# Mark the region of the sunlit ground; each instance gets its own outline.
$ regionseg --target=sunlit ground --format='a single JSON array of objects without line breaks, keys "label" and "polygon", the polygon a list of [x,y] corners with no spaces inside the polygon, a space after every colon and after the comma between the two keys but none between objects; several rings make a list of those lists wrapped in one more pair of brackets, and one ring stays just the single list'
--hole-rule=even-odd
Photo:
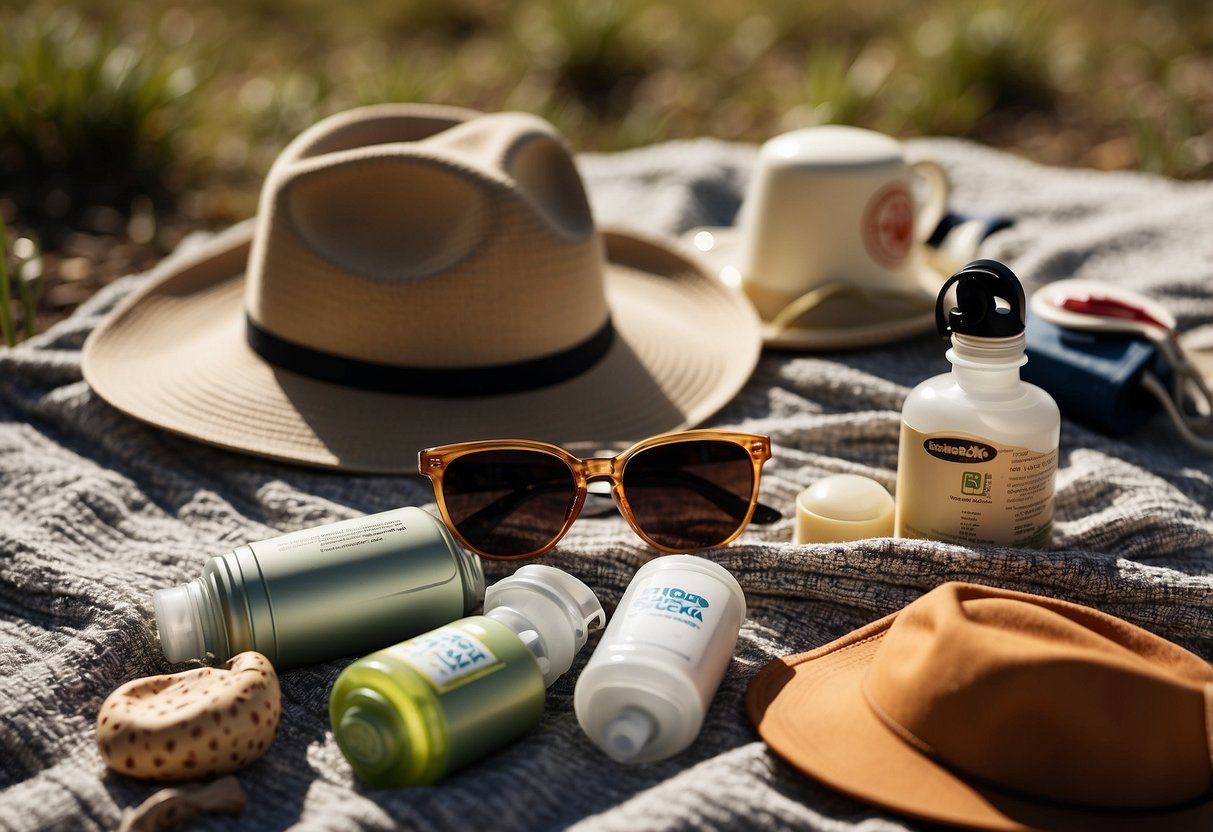
[{"label": "sunlit ground", "polygon": [[17,233],[37,232],[47,250],[45,306],[66,310],[111,277],[156,259],[191,228],[219,226],[252,214],[261,177],[286,140],[324,115],[366,102],[420,101],[536,112],[556,123],[577,150],[615,150],[686,136],[758,142],[786,129],[821,123],[850,123],[901,136],[952,135],[1001,147],[1045,163],[1150,171],[1180,178],[1205,178],[1213,171],[1213,18],[1204,2],[947,2],[804,0],[746,3],[735,0],[452,0],[369,0],[351,5],[319,0],[224,0],[208,3],[6,0],[0,3],[0,214]]}]

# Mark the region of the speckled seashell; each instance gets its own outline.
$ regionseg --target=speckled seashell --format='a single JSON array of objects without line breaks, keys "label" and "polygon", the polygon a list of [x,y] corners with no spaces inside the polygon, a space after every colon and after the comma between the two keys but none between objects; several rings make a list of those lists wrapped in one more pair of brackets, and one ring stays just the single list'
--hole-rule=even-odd
[{"label": "speckled seashell", "polygon": [[103,704],[98,714],[97,731],[98,748],[106,764],[117,772],[139,778],[166,781],[191,779],[236,771],[260,757],[273,740],[281,717],[281,693],[276,673],[266,657],[256,652],[243,652],[230,659],[224,668],[200,668],[178,673],[132,680],[115,690]]},{"label": "speckled seashell", "polygon": [[196,815],[203,813],[242,814],[247,804],[247,796],[234,776],[224,776],[200,786],[172,786],[162,788],[137,807],[124,809],[118,832],[158,832],[183,824]]}]

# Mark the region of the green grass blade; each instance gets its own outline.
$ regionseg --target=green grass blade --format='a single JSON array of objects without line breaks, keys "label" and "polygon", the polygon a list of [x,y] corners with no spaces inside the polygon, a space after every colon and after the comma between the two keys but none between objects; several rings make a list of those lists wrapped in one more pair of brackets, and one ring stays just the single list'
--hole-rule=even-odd
[{"label": "green grass blade", "polygon": [[16,342],[10,295],[11,291],[8,264],[8,239],[6,223],[0,216],[0,335],[7,346],[14,346]]}]

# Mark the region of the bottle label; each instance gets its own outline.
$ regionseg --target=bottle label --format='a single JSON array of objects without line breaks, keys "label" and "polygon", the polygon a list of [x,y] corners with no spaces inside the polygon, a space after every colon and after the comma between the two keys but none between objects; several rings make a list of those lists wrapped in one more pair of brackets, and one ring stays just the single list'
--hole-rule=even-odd
[{"label": "bottle label", "polygon": [[636,587],[627,609],[619,611],[625,616],[617,639],[623,643],[653,645],[692,667],[698,667],[730,598],[729,589],[714,578],[696,571],[657,571]]},{"label": "bottle label", "polygon": [[440,693],[464,683],[499,665],[500,661],[485,644],[468,632],[454,626],[446,626],[389,648],[388,652],[407,663],[419,673]]},{"label": "bottle label", "polygon": [[255,544],[258,554],[277,553],[288,553],[303,549],[322,554],[355,549],[388,541],[386,546],[399,545],[406,539],[409,529],[402,511],[390,511],[375,515],[350,519],[290,533]]},{"label": "bottle label", "polygon": [[896,536],[936,540],[950,543],[1031,546],[1047,545],[1052,530],[1057,449],[1043,453],[962,433],[920,433],[903,422],[900,441]]}]

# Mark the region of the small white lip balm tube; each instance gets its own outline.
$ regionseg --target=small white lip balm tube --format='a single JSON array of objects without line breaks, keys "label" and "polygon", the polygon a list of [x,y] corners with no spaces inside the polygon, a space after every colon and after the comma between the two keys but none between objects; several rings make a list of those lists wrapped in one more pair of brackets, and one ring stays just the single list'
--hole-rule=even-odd
[{"label": "small white lip balm tube", "polygon": [[583,731],[603,751],[615,761],[640,763],[662,760],[681,752],[696,739],[710,704],[730,662],[746,612],[746,602],[740,585],[725,568],[705,558],[686,555],[656,557],[637,571],[589,662],[577,681],[574,700],[575,711]]}]

